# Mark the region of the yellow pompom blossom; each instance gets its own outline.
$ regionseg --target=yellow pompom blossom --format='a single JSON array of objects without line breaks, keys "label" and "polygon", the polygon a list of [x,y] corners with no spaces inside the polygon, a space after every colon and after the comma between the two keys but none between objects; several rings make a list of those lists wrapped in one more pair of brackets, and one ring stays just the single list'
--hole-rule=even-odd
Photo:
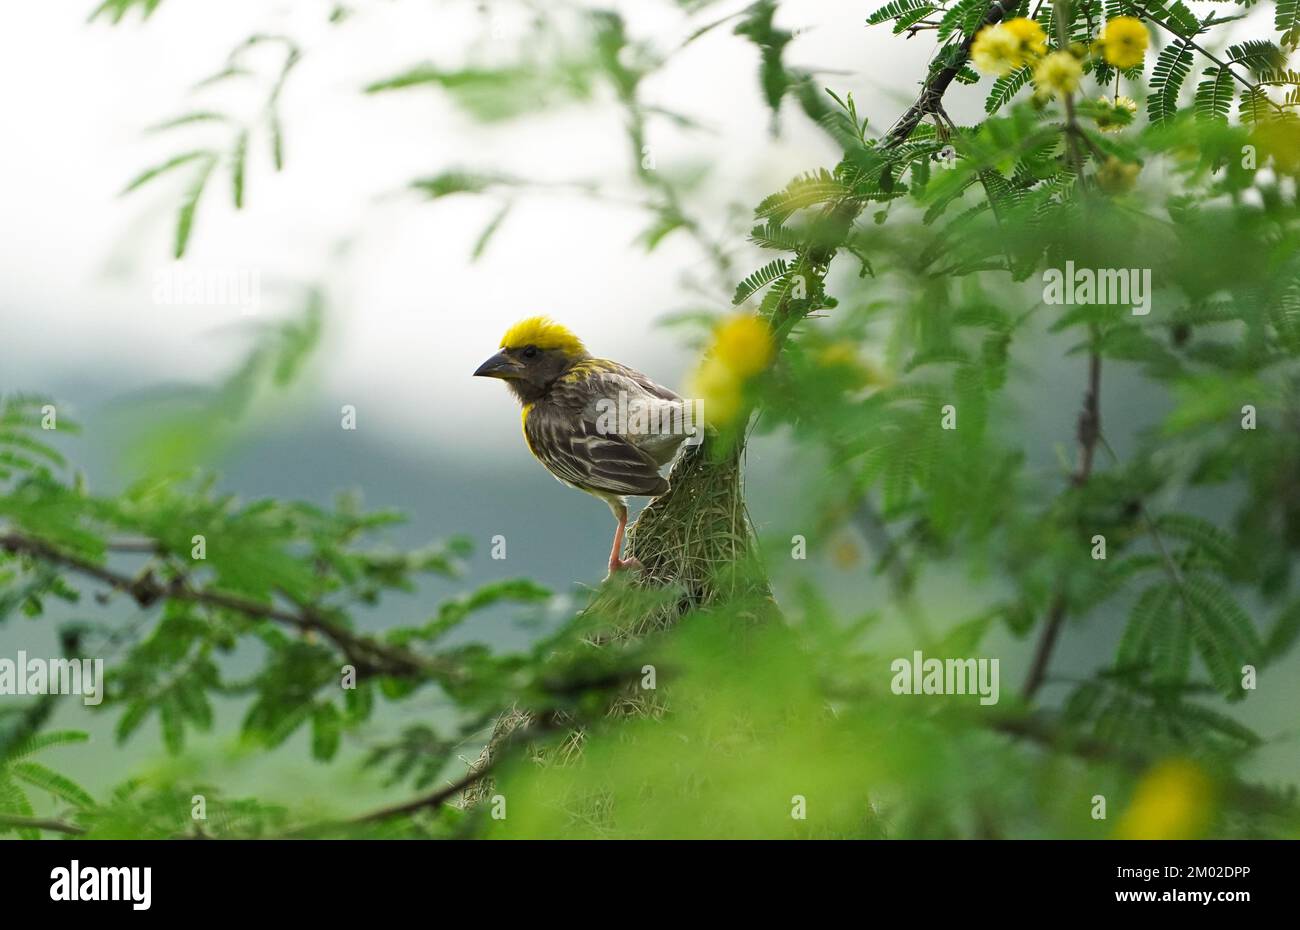
[{"label": "yellow pompom blossom", "polygon": [[1104,56],[1107,62],[1116,67],[1125,69],[1134,67],[1141,64],[1150,41],[1149,34],[1145,25],[1138,18],[1122,16],[1109,20],[1101,37],[1101,44]]},{"label": "yellow pompom blossom", "polygon": [[690,391],[704,402],[705,416],[709,423],[720,426],[730,423],[741,412],[746,381],[766,369],[773,357],[775,350],[768,324],[758,316],[738,315],[727,320],[715,330],[713,344],[691,379]]},{"label": "yellow pompom blossom", "polygon": [[853,387],[857,388],[886,386],[893,381],[876,363],[862,358],[857,344],[847,339],[829,344],[816,353],[816,362],[824,368],[841,371],[850,376]]},{"label": "yellow pompom blossom", "polygon": [[1035,68],[1033,75],[1034,82],[1039,92],[1045,96],[1065,96],[1076,91],[1082,78],[1082,67],[1078,59],[1070,53],[1057,51],[1045,56]]},{"label": "yellow pompom blossom", "polygon": [[1123,161],[1112,156],[1097,170],[1096,177],[1098,185],[1104,192],[1112,194],[1120,194],[1132,189],[1140,170],[1140,165]]},{"label": "yellow pompom blossom", "polygon": [[1278,173],[1293,176],[1300,176],[1300,122],[1293,119],[1281,119],[1257,123],[1252,134],[1263,154],[1272,156],[1274,166]]},{"label": "yellow pompom blossom", "polygon": [[976,37],[971,48],[971,57],[976,67],[983,72],[1001,76],[1009,73],[1017,68],[1018,42],[1013,34],[1002,23],[984,27]]},{"label": "yellow pompom blossom", "polygon": [[757,374],[765,369],[771,360],[774,350],[769,328],[761,318],[747,315],[737,315],[724,323],[716,330],[712,356],[743,379]]},{"label": "yellow pompom blossom", "polygon": [[983,72],[1001,76],[1032,62],[1042,55],[1046,48],[1046,37],[1040,25],[1035,21],[1022,17],[1004,23],[987,26],[978,33],[971,47],[971,58],[977,68]]},{"label": "yellow pompom blossom", "polygon": [[1099,106],[1107,109],[1099,114],[1095,118],[1098,128],[1103,132],[1111,133],[1121,131],[1131,120],[1124,120],[1120,118],[1121,113],[1126,112],[1131,115],[1136,115],[1138,108],[1137,103],[1131,98],[1124,96],[1113,99],[1103,96],[1097,102]]},{"label": "yellow pompom blossom", "polygon": [[1173,840],[1197,838],[1203,834],[1211,819],[1213,799],[1212,785],[1208,777],[1191,761],[1175,759],[1159,763],[1144,776],[1137,786],[1131,803],[1120,819],[1117,829],[1118,837],[1125,839]]},{"label": "yellow pompom blossom", "polygon": [[1005,29],[1014,36],[1018,43],[1018,49],[1022,59],[1022,64],[1039,58],[1046,52],[1047,38],[1042,26],[1036,21],[1025,17],[1019,17],[1005,23]]},{"label": "yellow pompom blossom", "polygon": [[859,363],[859,358],[857,346],[854,342],[847,340],[842,340],[827,345],[818,352],[816,357],[819,363],[826,367],[843,367],[856,368]]},{"label": "yellow pompom blossom", "polygon": [[714,426],[724,426],[732,422],[740,412],[743,400],[744,379],[736,375],[734,371],[714,358],[706,358],[698,367],[689,380],[688,389],[689,393],[703,402],[704,414],[707,423]]}]

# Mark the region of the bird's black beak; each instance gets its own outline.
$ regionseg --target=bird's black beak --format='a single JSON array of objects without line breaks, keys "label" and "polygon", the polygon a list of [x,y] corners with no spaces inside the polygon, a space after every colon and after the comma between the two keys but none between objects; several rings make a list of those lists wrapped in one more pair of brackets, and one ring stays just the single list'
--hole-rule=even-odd
[{"label": "bird's black beak", "polygon": [[503,351],[498,353],[487,360],[473,373],[474,376],[507,379],[519,377],[523,366],[520,362]]}]

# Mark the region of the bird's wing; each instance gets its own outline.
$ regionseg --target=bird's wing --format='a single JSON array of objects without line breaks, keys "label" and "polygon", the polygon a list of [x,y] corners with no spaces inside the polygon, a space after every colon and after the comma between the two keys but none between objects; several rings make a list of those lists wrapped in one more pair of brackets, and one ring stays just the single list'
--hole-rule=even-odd
[{"label": "bird's wing", "polygon": [[698,418],[695,411],[673,391],[658,384],[636,370],[606,359],[586,359],[572,367],[552,388],[552,397],[556,403],[573,406],[581,403],[581,415],[600,426],[604,424],[603,434],[616,433],[627,442],[646,454],[659,466],[667,463],[694,427]]},{"label": "bird's wing", "polygon": [[668,486],[651,457],[616,434],[599,432],[594,420],[581,414],[581,408],[567,410],[552,403],[539,402],[528,411],[524,423],[524,431],[531,451],[558,479],[582,489],[622,495],[656,495],[664,493]]},{"label": "bird's wing", "polygon": [[605,359],[589,358],[576,363],[562,377],[554,389],[576,389],[583,392],[589,397],[595,396],[616,397],[621,390],[630,396],[674,402],[678,402],[682,399],[673,391],[658,384],[640,372],[610,360]]}]

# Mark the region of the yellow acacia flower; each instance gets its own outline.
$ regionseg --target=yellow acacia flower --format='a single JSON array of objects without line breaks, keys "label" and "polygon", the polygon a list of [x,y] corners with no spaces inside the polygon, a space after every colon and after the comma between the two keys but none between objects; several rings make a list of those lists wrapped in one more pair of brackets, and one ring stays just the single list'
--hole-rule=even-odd
[{"label": "yellow acacia flower", "polygon": [[1101,44],[1106,61],[1118,68],[1131,68],[1142,63],[1150,38],[1146,27],[1138,18],[1122,16],[1109,19],[1101,38]]},{"label": "yellow acacia flower", "polygon": [[1057,51],[1045,56],[1035,68],[1033,75],[1034,82],[1040,93],[1046,96],[1064,96],[1072,93],[1077,89],[1082,78],[1082,68],[1078,59],[1070,53]]},{"label": "yellow acacia flower", "polygon": [[887,385],[893,381],[884,370],[872,360],[862,358],[857,344],[849,340],[843,340],[829,344],[817,352],[816,359],[821,366],[828,369],[834,369],[847,375],[854,388],[878,387]]},{"label": "yellow acacia flower", "polygon": [[1279,173],[1292,176],[1300,176],[1300,123],[1289,118],[1257,123],[1252,134],[1263,153],[1272,156],[1274,166]]},{"label": "yellow acacia flower", "polygon": [[775,348],[769,327],[764,320],[756,316],[741,314],[729,318],[715,330],[713,343],[690,379],[690,393],[704,401],[705,417],[710,424],[723,427],[733,421],[742,410],[746,381],[766,369],[775,354]]},{"label": "yellow acacia flower", "polygon": [[1112,156],[1097,170],[1096,179],[1099,187],[1107,193],[1114,194],[1124,193],[1133,188],[1137,177],[1140,171],[1140,165],[1123,161]]},{"label": "yellow acacia flower", "polygon": [[1213,790],[1209,778],[1191,761],[1175,759],[1159,763],[1145,775],[1136,787],[1132,801],[1119,822],[1117,832],[1120,838],[1166,840],[1196,838],[1203,833],[1210,820]]},{"label": "yellow acacia flower", "polygon": [[1096,101],[1099,105],[1105,107],[1106,111],[1098,114],[1095,119],[1098,127],[1101,131],[1111,133],[1120,131],[1132,120],[1123,120],[1119,118],[1122,111],[1135,115],[1138,108],[1136,101],[1126,96],[1118,97],[1114,99],[1103,96]]},{"label": "yellow acacia flower", "polygon": [[978,34],[971,47],[971,58],[977,68],[985,73],[1002,76],[1011,72],[1021,65],[1019,54],[1019,40],[1003,23],[984,27]]},{"label": "yellow acacia flower", "polygon": [[816,359],[819,365],[827,369],[834,369],[851,374],[855,384],[861,386],[866,384],[865,373],[858,352],[858,346],[852,341],[845,340],[832,343],[819,350],[816,355]]},{"label": "yellow acacia flower", "polygon": [[1018,43],[1018,48],[1021,58],[1020,65],[1036,59],[1045,53],[1047,45],[1047,38],[1042,27],[1037,21],[1024,17],[1020,17],[1008,21],[1005,25],[1006,30],[1014,36]]},{"label": "yellow acacia flower", "polygon": [[774,348],[769,328],[764,320],[751,315],[737,315],[720,325],[715,334],[712,357],[742,379],[758,374],[766,368],[771,360]]},{"label": "yellow acacia flower", "polygon": [[712,426],[725,426],[733,421],[741,410],[743,399],[743,380],[732,369],[712,356],[702,361],[689,380],[688,390],[691,395],[702,400],[706,421]]},{"label": "yellow acacia flower", "polygon": [[1004,75],[1036,60],[1046,51],[1047,38],[1040,24],[1033,20],[1022,17],[1004,23],[987,26],[978,33],[971,47],[971,57],[976,67],[983,72],[998,75]]}]

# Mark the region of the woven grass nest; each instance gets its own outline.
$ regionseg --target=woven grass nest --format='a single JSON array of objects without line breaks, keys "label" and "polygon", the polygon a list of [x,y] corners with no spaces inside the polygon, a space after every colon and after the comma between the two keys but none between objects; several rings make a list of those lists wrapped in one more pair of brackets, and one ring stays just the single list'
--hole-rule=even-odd
[{"label": "woven grass nest", "polygon": [[[645,568],[629,578],[607,579],[584,611],[602,619],[602,632],[588,641],[591,648],[605,648],[661,633],[673,627],[690,610],[717,605],[743,595],[772,603],[766,581],[759,575],[734,569],[752,562],[756,554],[756,538],[743,500],[740,447],[719,453],[707,441],[683,449],[669,474],[670,490],[648,504],[628,533],[628,550]],[[607,710],[607,717],[658,717],[668,709],[658,691],[645,691],[634,685],[617,694]],[[533,722],[531,714],[513,707],[498,718],[488,742],[471,767],[472,772],[485,770],[515,733]],[[525,752],[537,765],[568,765],[579,759],[586,732],[576,727],[564,739],[545,748],[531,743]],[[486,776],[470,786],[461,799],[467,808],[491,797],[496,789],[492,778]],[[676,594],[666,598],[642,599],[628,596],[630,587]]]}]

